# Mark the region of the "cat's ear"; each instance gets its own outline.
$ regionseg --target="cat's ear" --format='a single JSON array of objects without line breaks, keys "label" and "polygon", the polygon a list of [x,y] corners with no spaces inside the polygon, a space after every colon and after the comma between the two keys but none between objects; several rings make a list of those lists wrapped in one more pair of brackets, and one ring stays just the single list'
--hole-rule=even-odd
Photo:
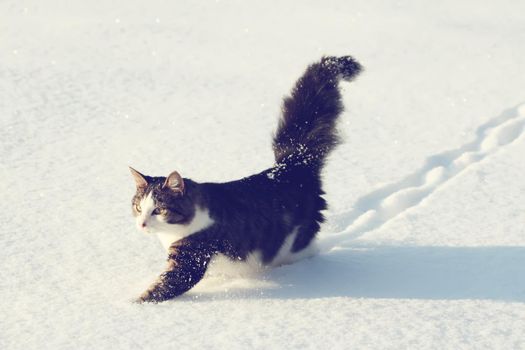
[{"label": "cat's ear", "polygon": [[182,178],[178,172],[177,171],[173,171],[166,179],[166,180],[163,186],[164,188],[168,188],[174,192],[182,194],[184,194],[184,182]]},{"label": "cat's ear", "polygon": [[134,179],[137,187],[137,189],[143,189],[147,187],[148,185],[148,183],[144,175],[143,175],[139,172],[131,167],[129,167],[129,168]]}]

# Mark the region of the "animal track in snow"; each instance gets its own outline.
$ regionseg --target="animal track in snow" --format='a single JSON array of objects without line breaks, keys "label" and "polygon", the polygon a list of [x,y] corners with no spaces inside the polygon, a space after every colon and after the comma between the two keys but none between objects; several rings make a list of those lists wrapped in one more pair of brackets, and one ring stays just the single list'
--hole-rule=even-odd
[{"label": "animal track in snow", "polygon": [[369,231],[380,227],[387,222],[418,204],[445,183],[473,164],[477,163],[492,154],[498,151],[501,147],[511,143],[523,134],[525,123],[525,103],[504,112],[499,116],[482,125],[477,129],[475,140],[456,149],[428,157],[421,168],[415,171],[399,181],[382,187],[358,199],[351,211],[336,215],[333,218],[340,231],[321,240],[320,244],[323,249],[330,249],[335,245],[358,237]]}]

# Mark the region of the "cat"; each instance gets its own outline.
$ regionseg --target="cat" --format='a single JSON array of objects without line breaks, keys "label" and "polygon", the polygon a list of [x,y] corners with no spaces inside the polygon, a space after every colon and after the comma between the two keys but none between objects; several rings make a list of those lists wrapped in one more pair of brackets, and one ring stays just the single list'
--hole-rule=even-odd
[{"label": "cat", "polygon": [[351,81],[362,69],[361,65],[350,56],[340,57],[325,57],[308,67],[293,89],[290,96],[284,99],[281,118],[273,140],[275,163],[272,167],[260,173],[238,180],[225,183],[199,183],[183,177],[176,170],[166,177],[146,176],[130,167],[136,186],[136,192],[132,200],[132,209],[138,228],[149,233],[157,233],[168,254],[167,267],[154,284],[138,298],[137,302],[161,302],[183,294],[196,285],[203,277],[212,258],[221,254],[233,260],[246,260],[251,255],[257,255],[263,265],[276,265],[294,260],[294,256],[299,257],[310,248],[324,219],[322,211],[327,208],[323,195],[320,173],[328,155],[340,141],[336,128],[336,121],[343,109],[338,83],[342,80]]}]

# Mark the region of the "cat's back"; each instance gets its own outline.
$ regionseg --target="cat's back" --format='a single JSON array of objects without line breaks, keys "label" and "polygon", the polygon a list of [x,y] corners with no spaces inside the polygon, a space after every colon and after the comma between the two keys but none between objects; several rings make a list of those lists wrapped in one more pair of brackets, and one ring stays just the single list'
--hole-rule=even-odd
[{"label": "cat's back", "polygon": [[205,191],[214,197],[226,200],[239,201],[243,201],[247,200],[256,202],[272,200],[275,201],[283,200],[292,196],[302,200],[306,197],[318,195],[322,193],[319,181],[314,177],[305,172],[298,169],[283,169],[277,166],[265,170],[259,173],[236,180],[222,183],[203,183],[201,185]]}]

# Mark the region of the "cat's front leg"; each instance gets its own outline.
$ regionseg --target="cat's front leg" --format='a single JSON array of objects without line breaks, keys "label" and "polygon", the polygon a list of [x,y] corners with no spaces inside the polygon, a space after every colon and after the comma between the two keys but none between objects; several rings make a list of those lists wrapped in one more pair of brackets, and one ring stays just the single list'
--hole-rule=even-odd
[{"label": "cat's front leg", "polygon": [[146,302],[151,302],[158,303],[178,296],[186,292],[196,285],[202,278],[212,257],[216,251],[211,243],[194,239],[188,237],[172,244],[169,251],[168,264],[166,271],[162,273],[156,282],[138,298],[137,302],[141,303]]}]

